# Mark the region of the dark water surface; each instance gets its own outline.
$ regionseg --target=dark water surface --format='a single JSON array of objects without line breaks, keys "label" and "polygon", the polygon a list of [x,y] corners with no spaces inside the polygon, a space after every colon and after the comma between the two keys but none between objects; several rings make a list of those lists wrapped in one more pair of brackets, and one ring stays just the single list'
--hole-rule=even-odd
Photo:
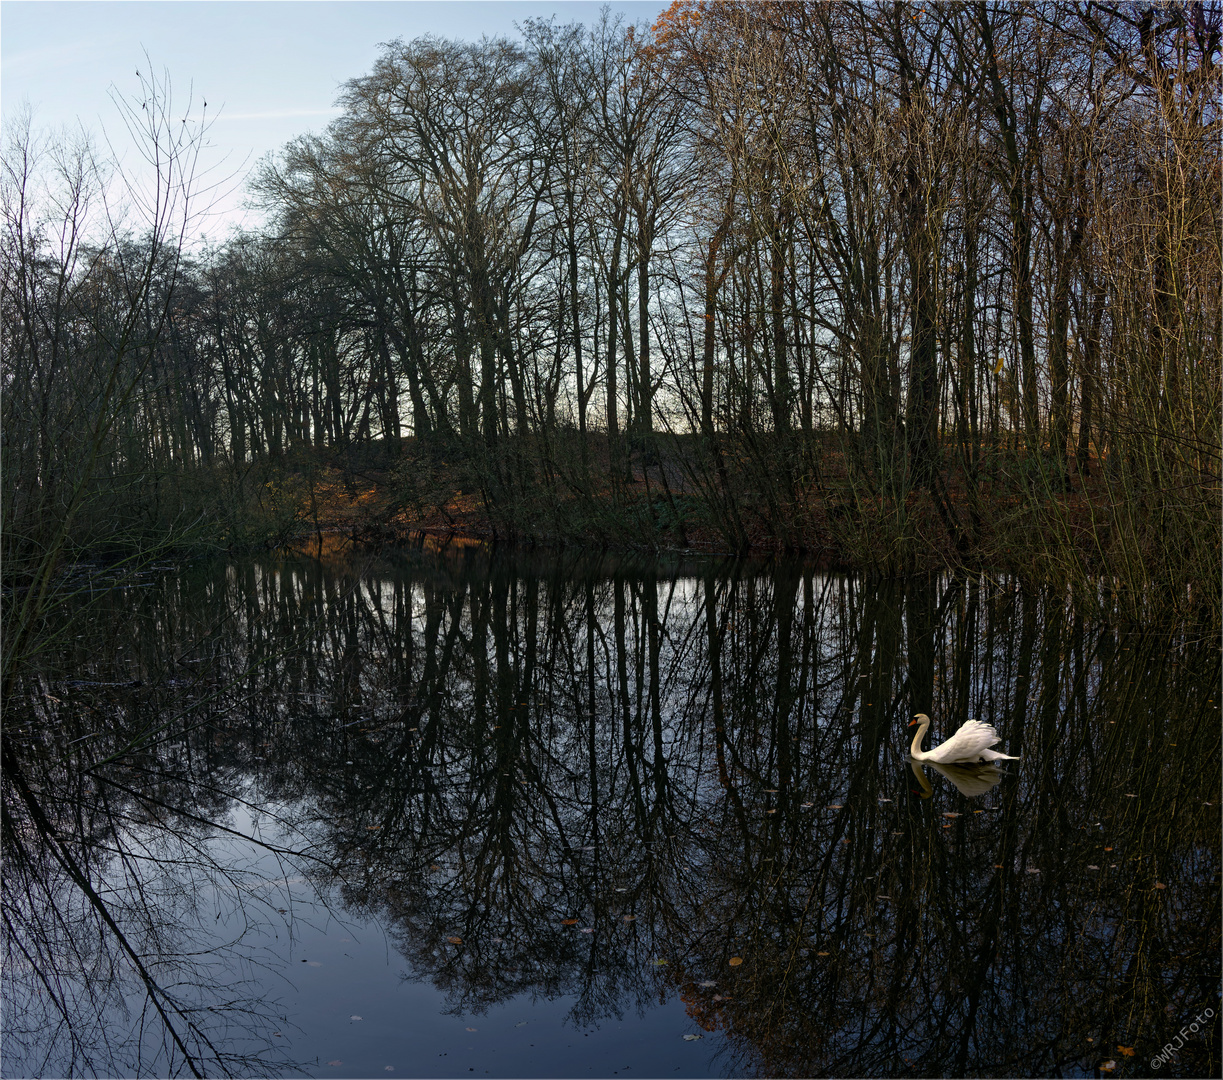
[{"label": "dark water surface", "polygon": [[[154,570],[130,578],[78,568],[87,591],[4,701],[3,1076],[887,1076],[1220,1075],[1220,658],[1217,626],[1134,625],[1001,580],[869,580],[799,566],[511,553],[457,546],[366,554],[326,552]],[[916,710],[935,717],[928,749],[972,717],[994,724],[1014,761],[1001,770],[911,766],[905,724]]]}]

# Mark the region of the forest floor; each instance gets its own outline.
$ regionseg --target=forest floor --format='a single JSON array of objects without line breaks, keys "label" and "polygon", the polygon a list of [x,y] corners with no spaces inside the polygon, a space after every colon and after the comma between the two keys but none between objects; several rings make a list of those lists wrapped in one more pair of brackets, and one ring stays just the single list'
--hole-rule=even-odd
[{"label": "forest floor", "polygon": [[943,470],[934,492],[913,488],[897,504],[850,484],[843,453],[821,452],[818,481],[795,484],[783,501],[770,480],[741,461],[732,462],[730,496],[719,501],[715,484],[702,484],[695,471],[673,457],[643,468],[640,457],[612,483],[606,457],[583,471],[585,485],[555,470],[539,483],[540,465],[534,465],[536,494],[515,501],[510,512],[493,498],[468,464],[407,447],[397,456],[368,447],[312,464],[308,474],[295,472],[296,534],[340,533],[361,544],[397,542],[415,535],[454,538],[751,555],[806,554],[834,567],[940,569],[968,565],[1035,570],[1042,561],[1072,558],[1083,568],[1105,563],[1110,532],[1118,507],[1098,461],[1093,460],[1085,481],[1074,468],[1064,491],[1050,492],[1040,477],[1026,479],[1018,456],[992,453],[972,483],[959,468]]}]

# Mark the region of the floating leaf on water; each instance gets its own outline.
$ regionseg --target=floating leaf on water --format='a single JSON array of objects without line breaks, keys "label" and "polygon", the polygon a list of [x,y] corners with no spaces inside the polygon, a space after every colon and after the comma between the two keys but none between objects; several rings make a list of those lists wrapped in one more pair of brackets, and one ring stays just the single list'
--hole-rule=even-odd
[{"label": "floating leaf on water", "polygon": [[1105,847],[1103,850],[1107,852],[1111,852],[1115,849],[1112,847]]},{"label": "floating leaf on water", "polygon": [[527,1025],[528,1021],[523,1020],[514,1025],[519,1028]]},{"label": "floating leaf on water", "polygon": [[596,931],[594,927],[581,928],[580,932],[584,934],[592,934]]},{"label": "floating leaf on water", "polygon": [[716,982],[710,980],[706,980],[698,984],[703,988],[711,988],[716,986]]},{"label": "floating leaf on water", "polygon": [[383,827],[380,825],[370,825],[366,827],[367,831],[373,831],[381,829]]},{"label": "floating leaf on water", "polygon": [[693,1034],[689,1033],[691,1034],[686,1034],[682,1037],[684,1041],[695,1041],[701,1039],[703,1036],[699,1034]]},{"label": "floating leaf on water", "polygon": [[1113,1071],[1116,1067],[1116,1060],[1111,1060],[1100,1063],[1097,1068],[1102,1071]]},{"label": "floating leaf on water", "polygon": [[628,922],[635,920],[637,916],[634,914],[627,914],[623,916],[623,921]]},{"label": "floating leaf on water", "polygon": [[774,794],[779,793],[779,789],[763,789],[765,793]]},{"label": "floating leaf on water", "polygon": [[281,1032],[277,1031],[275,1031],[271,1033],[275,1037],[283,1037]]},{"label": "floating leaf on water", "polygon": [[624,893],[628,891],[626,887],[617,887],[614,892],[620,893]]},{"label": "floating leaf on water", "polygon": [[653,966],[666,966],[669,962],[665,959],[657,958],[652,961]]},{"label": "floating leaf on water", "polygon": [[357,1022],[363,1019],[360,1015],[352,1014],[350,1017],[350,1021]]},{"label": "floating leaf on water", "polygon": [[1101,868],[1098,865],[1088,864],[1087,867],[1088,870],[1093,870],[1097,871]]},{"label": "floating leaf on water", "polygon": [[579,920],[575,919],[565,919],[561,921],[562,925],[569,926],[577,925]]},{"label": "floating leaf on water", "polygon": [[804,808],[809,808],[815,805],[811,802],[805,802],[800,805]]},{"label": "floating leaf on water", "polygon": [[1039,874],[1041,870],[1033,868],[1029,868],[1025,871],[1030,874]]},{"label": "floating leaf on water", "polygon": [[999,869],[1003,868],[1003,864],[993,864],[993,868]]},{"label": "floating leaf on water", "polygon": [[1155,889],[1163,890],[1167,888],[1166,884],[1157,881],[1154,885]]},{"label": "floating leaf on water", "polygon": [[326,1062],[330,1066],[338,1066],[342,1065],[342,1061],[337,1059]]},{"label": "floating leaf on water", "polygon": [[743,957],[736,957],[738,956],[730,958],[729,963],[730,966],[735,967],[742,965],[743,961]]},{"label": "floating leaf on water", "polygon": [[957,812],[946,812],[941,815],[945,818],[949,818],[953,819],[962,816]]},{"label": "floating leaf on water", "polygon": [[393,1071],[393,1066],[385,1066],[383,1070],[389,1072]]},{"label": "floating leaf on water", "polygon": [[833,804],[828,806],[828,810],[829,809],[835,810],[843,808],[843,804]]},{"label": "floating leaf on water", "polygon": [[1116,1049],[1125,1056],[1129,1056],[1130,1057],[1135,1056],[1136,1051],[1134,1047],[1127,1047],[1119,1044]]},{"label": "floating leaf on water", "polygon": [[817,956],[822,957],[826,957],[830,955],[830,953],[826,951],[817,952]]},{"label": "floating leaf on water", "polygon": [[475,1032],[479,1029],[470,1026],[465,1028],[466,1031],[471,1032]]},{"label": "floating leaf on water", "polygon": [[447,941],[452,944],[457,945],[463,944],[461,937],[455,936],[448,936]]},{"label": "floating leaf on water", "polygon": [[769,809],[764,812],[767,814],[776,814],[778,810],[774,809]]}]

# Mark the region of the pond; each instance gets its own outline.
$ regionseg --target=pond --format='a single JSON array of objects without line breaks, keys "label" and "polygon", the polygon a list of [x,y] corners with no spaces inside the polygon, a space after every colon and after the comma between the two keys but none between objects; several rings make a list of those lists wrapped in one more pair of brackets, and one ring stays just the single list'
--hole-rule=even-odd
[{"label": "pond", "polygon": [[[125,574],[80,566],[64,578],[78,592],[5,702],[3,1076],[880,1076],[1219,1075],[1220,986],[1220,657],[1218,627],[1134,623],[1047,592],[988,577],[873,580],[803,565],[420,545],[368,554],[337,547]],[[993,724],[1011,761],[969,768],[909,762],[914,712],[934,717],[927,750],[971,718]]]}]

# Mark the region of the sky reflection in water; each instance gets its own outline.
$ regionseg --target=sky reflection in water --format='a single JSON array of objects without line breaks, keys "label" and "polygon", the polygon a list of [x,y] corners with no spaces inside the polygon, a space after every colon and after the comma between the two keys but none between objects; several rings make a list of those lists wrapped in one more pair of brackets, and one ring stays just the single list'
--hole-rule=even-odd
[{"label": "sky reflection in water", "polygon": [[[929,579],[875,582],[788,566],[503,554],[471,546],[358,555],[288,556],[156,573],[102,595],[6,701],[4,1075],[95,1073],[247,1075],[392,1076],[531,1075],[1016,1075],[1149,1073],[1151,1056],[1203,1008],[1219,1009],[1218,635],[1207,628],[1122,626],[1014,585]],[[1004,767],[909,766],[905,724],[917,710],[934,716],[933,745],[971,717],[993,723],[1015,761]],[[1218,1072],[1217,1025],[1159,1070],[1172,1076]]]}]

